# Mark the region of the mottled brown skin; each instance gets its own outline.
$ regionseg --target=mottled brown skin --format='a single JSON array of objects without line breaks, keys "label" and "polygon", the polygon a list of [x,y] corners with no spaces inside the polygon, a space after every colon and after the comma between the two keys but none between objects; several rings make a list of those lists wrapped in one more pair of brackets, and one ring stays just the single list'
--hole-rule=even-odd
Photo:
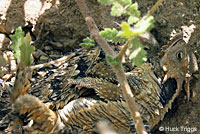
[{"label": "mottled brown skin", "polygon": [[[27,133],[56,133],[64,127],[70,132],[76,130],[75,134],[80,133],[82,134],[95,132],[96,123],[101,120],[109,119],[113,125],[116,131],[129,134],[130,133],[135,132],[131,118],[126,104],[120,91],[120,87],[115,82],[115,78],[106,80],[104,77],[106,74],[106,78],[110,78],[114,75],[107,70],[99,68],[107,62],[96,62],[100,57],[97,56],[93,61],[87,59],[92,56],[89,52],[87,56],[74,56],[69,63],[71,65],[64,71],[74,74],[68,76],[65,80],[64,85],[62,89],[64,97],[64,100],[70,100],[63,104],[62,109],[56,109],[56,113],[50,109],[41,101],[34,96],[26,95],[18,97],[15,102],[15,110],[21,114],[28,112],[28,118],[34,121],[32,128],[34,128]],[[161,65],[166,73],[165,79],[163,81],[164,83],[167,79],[172,78],[176,79],[178,88],[169,100],[164,104],[161,102],[162,92],[167,90],[161,88],[161,86],[153,72],[153,68],[151,64],[143,64],[142,67],[137,68],[130,72],[129,80],[133,80],[129,84],[131,85],[136,101],[140,107],[139,110],[145,123],[152,129],[164,116],[177,96],[178,92],[180,92],[184,79],[185,81],[185,88],[189,100],[189,83],[192,73],[198,70],[197,64],[195,56],[186,44],[182,39],[177,39],[166,51],[161,61]],[[85,98],[80,96],[82,89],[93,89],[100,98]],[[86,58],[87,63],[86,70],[88,71],[83,71],[83,68],[78,68],[83,66],[82,62],[78,62],[82,58]],[[23,85],[24,84],[19,82],[21,77],[16,77],[19,84]],[[62,100],[61,98],[56,101],[60,104]],[[72,92],[65,92],[64,88],[67,91],[75,90]],[[87,77],[87,73],[91,75],[92,77]],[[72,66],[74,71],[69,71]],[[20,76],[24,77],[20,73],[16,73]],[[71,72],[80,72],[75,74]],[[96,73],[97,69],[100,74]],[[137,79],[133,77],[137,75]],[[79,77],[72,77],[77,76]]]},{"label": "mottled brown skin", "polygon": [[177,82],[177,88],[179,93],[181,89],[184,81],[185,79],[185,82],[184,87],[187,94],[187,98],[189,102],[190,97],[190,93],[189,82],[190,82],[192,73],[198,71],[197,59],[192,51],[189,46],[189,44],[186,44],[184,40],[180,39],[177,39],[171,44],[169,48],[166,49],[165,54],[161,60],[161,62],[160,63],[163,69],[166,74],[163,81],[164,82],[170,78],[175,78]]}]

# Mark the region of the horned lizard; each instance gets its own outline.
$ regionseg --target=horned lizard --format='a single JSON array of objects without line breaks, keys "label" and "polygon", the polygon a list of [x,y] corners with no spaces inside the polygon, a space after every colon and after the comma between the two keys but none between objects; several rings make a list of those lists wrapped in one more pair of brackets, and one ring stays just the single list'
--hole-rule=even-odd
[{"label": "horned lizard", "polygon": [[[100,50],[95,48],[89,51],[87,50],[79,50],[68,62],[58,65],[54,65],[53,69],[49,70],[48,74],[44,75],[45,79],[38,81],[36,79],[36,83],[40,82],[40,84],[35,84],[28,90],[29,94],[19,96],[14,102],[14,110],[21,115],[28,113],[27,119],[32,121],[25,130],[28,133],[66,133],[81,134],[97,132],[96,127],[97,122],[103,120],[107,120],[112,123],[115,130],[120,133],[134,133],[135,131],[134,124],[132,120],[126,104],[115,76],[110,67],[106,62],[104,55]],[[139,112],[141,113],[145,126],[150,130],[162,119],[179,93],[181,89],[184,80],[187,88],[189,86],[189,80],[188,75],[198,70],[195,56],[189,49],[185,49],[185,44],[181,39],[176,41],[166,50],[161,62],[162,67],[168,77],[165,78],[162,84],[154,73],[154,68],[150,63],[146,63],[132,70],[130,66],[125,67],[127,77],[136,101],[139,106]],[[53,83],[57,82],[58,85],[49,84],[48,81]],[[40,90],[45,87],[44,91]],[[192,67],[197,67],[194,69],[190,68]],[[189,92],[189,88],[185,89]]]}]

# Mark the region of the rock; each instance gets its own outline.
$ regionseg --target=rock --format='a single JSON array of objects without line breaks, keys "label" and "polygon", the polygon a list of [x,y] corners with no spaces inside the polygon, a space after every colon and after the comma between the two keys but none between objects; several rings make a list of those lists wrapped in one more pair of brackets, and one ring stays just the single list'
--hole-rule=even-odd
[{"label": "rock", "polygon": [[41,77],[43,77],[48,73],[44,71],[40,71],[36,73]]},{"label": "rock", "polygon": [[43,62],[47,62],[49,58],[47,56],[43,55],[40,57],[40,61]]},{"label": "rock", "polygon": [[51,55],[60,55],[61,56],[62,55],[61,52],[55,50],[53,51],[52,51],[48,54]]},{"label": "rock", "polygon": [[54,55],[54,54],[49,56],[53,59],[57,59],[61,57],[61,55]]},{"label": "rock", "polygon": [[63,50],[63,48],[64,48],[62,43],[58,42],[53,42],[51,41],[50,43],[53,48],[59,50]]},{"label": "rock", "polygon": [[[14,74],[7,74],[3,76],[2,79],[2,80],[6,81],[11,79],[13,75]],[[1,83],[1,78],[0,80],[0,85]]]},{"label": "rock", "polygon": [[16,71],[17,69],[17,67],[16,60],[12,60],[10,61],[11,67],[11,71]]},{"label": "rock", "polygon": [[38,49],[39,50],[34,51],[32,54],[34,58],[39,59],[42,55],[46,55],[44,52]]},{"label": "rock", "polygon": [[44,48],[46,51],[50,51],[54,49],[50,46],[45,46]]}]

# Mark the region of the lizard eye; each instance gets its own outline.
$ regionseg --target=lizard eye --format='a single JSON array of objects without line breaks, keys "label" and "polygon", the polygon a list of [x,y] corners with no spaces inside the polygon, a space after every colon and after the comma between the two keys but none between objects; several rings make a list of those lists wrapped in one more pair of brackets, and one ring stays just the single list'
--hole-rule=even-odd
[{"label": "lizard eye", "polygon": [[183,53],[184,52],[181,51],[177,52],[176,57],[179,61],[180,60],[183,58]]}]

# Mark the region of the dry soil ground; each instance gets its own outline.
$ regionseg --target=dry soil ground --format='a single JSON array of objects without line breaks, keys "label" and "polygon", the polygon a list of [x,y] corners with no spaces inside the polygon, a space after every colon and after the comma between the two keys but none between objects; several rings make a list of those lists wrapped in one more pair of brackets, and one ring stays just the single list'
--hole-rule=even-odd
[{"label": "dry soil ground", "polygon": [[[89,34],[87,27],[78,8],[73,0],[0,0],[0,23],[10,32],[17,28],[19,26],[26,26],[29,22],[33,26],[32,30],[35,37],[35,41],[34,45],[36,46],[37,50],[34,57],[37,62],[43,62],[60,57],[66,52],[78,47],[81,40]],[[200,134],[200,104],[199,100],[200,96],[200,91],[199,87],[200,83],[200,75],[197,73],[191,83],[192,94],[190,102],[186,101],[185,93],[183,91],[175,102],[174,102],[172,110],[167,114],[163,121],[156,126],[153,133],[158,134],[184,134],[190,133],[189,130],[194,131],[195,134]],[[181,30],[181,26],[187,26],[194,24],[198,27],[200,11],[200,0],[165,0],[165,1],[156,12],[154,15],[156,20],[155,28],[151,31],[161,46],[167,43],[171,34],[176,30]],[[87,3],[92,15],[100,29],[107,27],[112,27],[115,25],[113,21],[121,22],[120,20],[109,15],[110,8],[105,6],[99,5],[96,0],[87,0]],[[2,34],[0,34],[0,48],[5,57],[9,58],[12,54],[9,49],[10,43],[9,39]],[[200,45],[199,43],[200,35],[197,31],[192,38],[191,45],[198,59],[198,64],[200,61]],[[136,0],[139,4],[139,5],[143,15],[152,7],[156,0]],[[11,70],[15,70],[15,63],[11,62],[12,67]],[[159,127],[163,127],[165,131],[159,131]]]}]

